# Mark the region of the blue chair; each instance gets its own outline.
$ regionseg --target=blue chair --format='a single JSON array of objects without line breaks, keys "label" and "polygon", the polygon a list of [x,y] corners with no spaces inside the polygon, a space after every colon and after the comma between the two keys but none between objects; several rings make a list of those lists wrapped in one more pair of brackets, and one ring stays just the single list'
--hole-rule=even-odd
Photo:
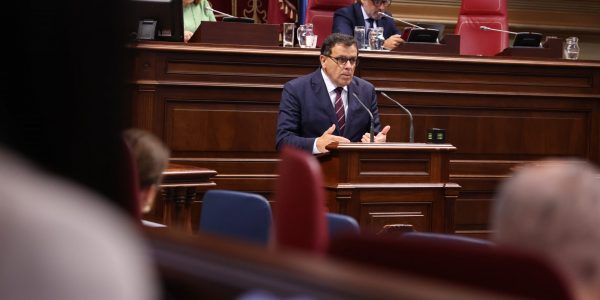
[{"label": "blue chair", "polygon": [[230,237],[266,246],[269,241],[272,219],[272,214],[269,202],[261,195],[243,192],[224,190],[210,190],[203,196],[203,201],[199,229],[203,232]]},{"label": "blue chair", "polygon": [[333,213],[326,213],[327,220],[329,237],[334,238],[341,235],[358,235],[360,231],[359,225],[355,219],[349,216],[341,214]]}]

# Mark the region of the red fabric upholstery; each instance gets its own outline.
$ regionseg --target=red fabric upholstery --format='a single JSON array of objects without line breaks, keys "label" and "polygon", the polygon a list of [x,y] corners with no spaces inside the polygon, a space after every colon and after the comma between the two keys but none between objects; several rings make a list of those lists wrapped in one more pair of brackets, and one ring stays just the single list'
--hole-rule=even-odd
[{"label": "red fabric upholstery", "polygon": [[440,238],[419,238],[415,239],[409,238],[387,239],[374,236],[363,236],[356,237],[348,236],[332,239],[329,251],[331,256],[404,273],[408,273],[470,286],[528,299],[561,300],[574,299],[565,278],[547,261],[538,256],[509,249],[478,243],[456,239]]},{"label": "red fabric upholstery", "polygon": [[318,36],[317,47],[321,46],[323,42],[332,32],[334,10],[354,4],[355,0],[308,0],[308,2],[305,23],[312,23],[314,32]]},{"label": "red fabric upholstery", "polygon": [[496,29],[509,30],[507,15],[506,0],[462,0],[462,3],[455,31],[461,38],[460,55],[472,55],[493,56],[500,52],[509,46],[509,38],[508,33],[503,33],[492,31],[482,31],[479,26],[485,26]]},{"label": "red fabric upholstery", "polygon": [[276,247],[290,248],[318,253],[324,253],[328,245],[325,200],[322,175],[319,163],[315,157],[303,151],[286,146],[281,153],[281,161],[278,167],[279,178],[277,179],[274,194],[274,221],[275,243]]}]

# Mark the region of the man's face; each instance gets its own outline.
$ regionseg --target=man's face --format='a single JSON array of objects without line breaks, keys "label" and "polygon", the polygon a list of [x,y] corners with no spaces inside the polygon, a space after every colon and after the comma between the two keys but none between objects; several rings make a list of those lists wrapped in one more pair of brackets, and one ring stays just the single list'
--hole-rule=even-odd
[{"label": "man's face", "polygon": [[381,19],[382,15],[379,15],[379,12],[384,12],[386,7],[386,2],[388,6],[390,2],[383,1],[379,1],[379,5],[375,4],[373,0],[362,0],[362,5],[367,15],[371,18],[377,20]]},{"label": "man's face", "polygon": [[[338,87],[343,87],[348,85],[352,80],[356,65],[356,60],[358,57],[358,48],[354,45],[348,47],[341,44],[336,44],[332,49],[330,57],[322,55],[320,57],[321,66],[325,73],[334,84]],[[338,60],[351,60],[344,63],[338,63]]]}]

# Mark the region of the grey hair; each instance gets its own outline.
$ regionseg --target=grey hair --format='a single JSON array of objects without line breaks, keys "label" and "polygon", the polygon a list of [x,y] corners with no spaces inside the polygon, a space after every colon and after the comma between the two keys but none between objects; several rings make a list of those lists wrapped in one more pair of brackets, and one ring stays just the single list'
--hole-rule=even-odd
[{"label": "grey hair", "polygon": [[[590,163],[580,160],[547,160],[528,165],[518,169],[513,176],[502,184],[495,198],[492,219],[493,238],[498,244],[516,247],[545,256],[555,263],[563,271],[576,287],[582,288],[588,292],[596,293],[600,292],[600,224],[600,184],[599,171]],[[600,298],[600,294],[596,294],[596,299]]]}]

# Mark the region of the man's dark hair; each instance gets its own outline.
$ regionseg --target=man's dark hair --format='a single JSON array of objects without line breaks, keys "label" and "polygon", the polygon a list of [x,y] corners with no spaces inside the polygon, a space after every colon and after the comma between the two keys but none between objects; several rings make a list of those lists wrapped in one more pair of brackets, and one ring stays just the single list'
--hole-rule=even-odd
[{"label": "man's dark hair", "polygon": [[340,33],[333,33],[326,38],[322,45],[321,50],[321,55],[325,55],[327,56],[331,55],[332,49],[337,44],[341,44],[344,46],[349,47],[353,45],[358,49],[356,41],[353,36],[348,35]]}]

